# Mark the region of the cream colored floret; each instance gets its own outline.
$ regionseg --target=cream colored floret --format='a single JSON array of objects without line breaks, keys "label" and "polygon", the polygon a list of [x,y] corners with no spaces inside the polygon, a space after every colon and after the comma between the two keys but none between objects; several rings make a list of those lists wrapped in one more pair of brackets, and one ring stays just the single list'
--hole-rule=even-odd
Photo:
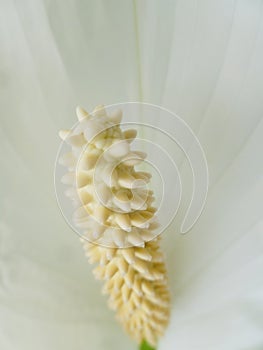
[{"label": "cream colored floret", "polygon": [[97,279],[105,281],[102,293],[109,294],[109,307],[116,311],[117,318],[127,332],[139,343],[144,340],[153,345],[157,343],[158,338],[163,335],[169,321],[170,299],[168,288],[166,270],[163,257],[159,245],[159,239],[154,232],[158,226],[155,214],[156,210],[152,205],[154,201],[153,192],[146,189],[151,177],[148,173],[136,170],[135,166],[141,163],[147,155],[143,152],[131,150],[131,142],[136,136],[136,130],[121,130],[120,125],[122,117],[121,110],[108,115],[102,106],[97,106],[91,115],[81,108],[77,108],[77,115],[80,122],[73,130],[62,130],[58,135],[70,145],[72,151],[65,153],[59,162],[69,170],[62,178],[62,182],[69,186],[65,193],[73,202],[75,209],[73,217],[74,224],[83,232],[82,240],[86,254],[92,264],[98,264],[93,273]]}]

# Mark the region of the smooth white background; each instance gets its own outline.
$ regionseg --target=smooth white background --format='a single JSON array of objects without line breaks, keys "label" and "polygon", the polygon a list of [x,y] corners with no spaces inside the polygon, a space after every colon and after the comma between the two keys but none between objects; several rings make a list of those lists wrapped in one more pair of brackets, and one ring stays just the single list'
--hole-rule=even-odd
[{"label": "smooth white background", "polygon": [[[262,202],[263,194],[262,163],[263,131],[263,28],[261,0],[168,0],[164,1],[78,0],[1,0],[0,20],[1,32],[0,58],[1,119],[0,140],[1,165],[0,208],[0,348],[4,350],[33,350],[135,349],[136,345],[125,336],[106,305],[106,299],[100,295],[100,284],[95,282],[78,240],[62,218],[56,203],[53,185],[53,167],[59,142],[57,131],[61,128],[71,127],[75,121],[74,108],[80,104],[90,110],[97,104],[109,104],[128,101],[142,101],[160,105],[174,111],[185,120],[198,136],[207,156],[210,175],[210,188],[206,207],[202,216],[190,233],[183,237],[177,234],[176,226],[182,216],[181,212],[165,236],[163,247],[166,253],[173,300],[172,320],[166,335],[160,342],[159,350],[259,350],[263,348],[263,277]],[[185,165],[183,160],[179,167],[184,174]]]}]

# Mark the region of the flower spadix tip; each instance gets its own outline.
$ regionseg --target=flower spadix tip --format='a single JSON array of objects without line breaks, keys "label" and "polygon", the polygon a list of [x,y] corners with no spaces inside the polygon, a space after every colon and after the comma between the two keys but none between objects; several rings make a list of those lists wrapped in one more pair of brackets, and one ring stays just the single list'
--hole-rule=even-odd
[{"label": "flower spadix tip", "polygon": [[76,109],[76,113],[79,121],[83,120],[85,118],[89,117],[89,113],[86,110],[79,106],[77,106]]}]

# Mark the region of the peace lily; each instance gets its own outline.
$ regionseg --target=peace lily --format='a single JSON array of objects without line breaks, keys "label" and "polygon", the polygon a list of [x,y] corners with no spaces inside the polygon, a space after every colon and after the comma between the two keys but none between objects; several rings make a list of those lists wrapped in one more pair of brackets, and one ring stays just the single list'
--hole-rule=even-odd
[{"label": "peace lily", "polygon": [[[136,347],[120,329],[94,281],[89,264],[80,250],[78,239],[59,214],[54,194],[53,178],[54,160],[59,143],[56,132],[63,126],[71,125],[74,106],[84,104],[89,108],[103,101],[107,105],[121,101],[142,101],[162,106],[178,114],[192,129],[200,141],[207,157],[210,176],[210,187],[204,212],[190,232],[183,237],[178,234],[182,216],[181,212],[162,238],[162,251],[166,256],[170,290],[172,297],[170,322],[164,336],[159,341],[159,350],[240,350],[262,349],[262,232],[263,164],[261,160],[263,127],[262,122],[263,61],[262,2],[245,0],[229,1],[68,1],[1,1],[1,115],[0,141],[1,163],[1,206],[0,229],[1,244],[0,287],[0,348],[6,350],[72,350],[95,349],[132,350]],[[180,160],[178,167],[185,182],[183,195],[192,190],[192,181],[185,174],[184,162]]]},{"label": "peace lily", "polygon": [[154,197],[152,191],[147,190],[146,185],[150,178],[150,174],[136,170],[135,166],[142,162],[146,155],[139,151],[130,150],[130,144],[136,136],[136,130],[132,129],[123,131],[120,125],[122,114],[120,110],[108,115],[103,106],[97,106],[91,115],[78,106],[77,115],[80,121],[79,125],[72,130],[60,130],[60,137],[71,146],[71,152],[65,154],[58,160],[70,171],[62,177],[62,182],[70,186],[65,193],[69,195],[76,207],[73,217],[77,227],[84,229],[84,236],[87,240],[81,239],[90,262],[99,264],[93,271],[96,278],[105,281],[103,292],[109,295],[109,307],[116,311],[118,319],[128,333],[144,348],[149,344],[155,347],[159,337],[163,335],[169,321],[170,305],[170,297],[167,284],[167,275],[164,260],[159,245],[159,239],[153,232],[157,224],[155,217]]}]

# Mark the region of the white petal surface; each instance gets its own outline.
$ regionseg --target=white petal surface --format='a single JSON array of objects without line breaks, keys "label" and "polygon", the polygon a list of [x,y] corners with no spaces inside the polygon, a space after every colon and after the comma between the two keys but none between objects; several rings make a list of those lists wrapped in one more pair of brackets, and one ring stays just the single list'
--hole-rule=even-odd
[{"label": "white petal surface", "polygon": [[263,284],[263,221],[262,208],[263,186],[262,138],[263,132],[263,40],[262,1],[170,0],[162,1],[69,1],[2,1],[0,14],[1,58],[0,82],[1,94],[1,117],[0,144],[1,162],[0,273],[1,277],[0,290],[0,348],[5,350],[24,349],[30,350],[135,349],[135,345],[123,333],[106,306],[106,300],[99,292],[100,286],[95,282],[76,236],[66,224],[57,207],[53,187],[53,168],[59,141],[57,134],[61,127],[73,125],[75,105],[83,105],[90,110],[96,105],[138,100],[161,105],[179,114],[196,133],[207,155],[210,177],[210,188],[207,203],[203,214],[190,233],[184,236],[176,234],[191,192],[191,180],[185,159],[181,157],[179,165],[184,187],[183,205],[164,239],[173,298],[172,320],[166,335],[160,342],[160,349],[197,350],[258,350],[263,348],[262,324]]}]

